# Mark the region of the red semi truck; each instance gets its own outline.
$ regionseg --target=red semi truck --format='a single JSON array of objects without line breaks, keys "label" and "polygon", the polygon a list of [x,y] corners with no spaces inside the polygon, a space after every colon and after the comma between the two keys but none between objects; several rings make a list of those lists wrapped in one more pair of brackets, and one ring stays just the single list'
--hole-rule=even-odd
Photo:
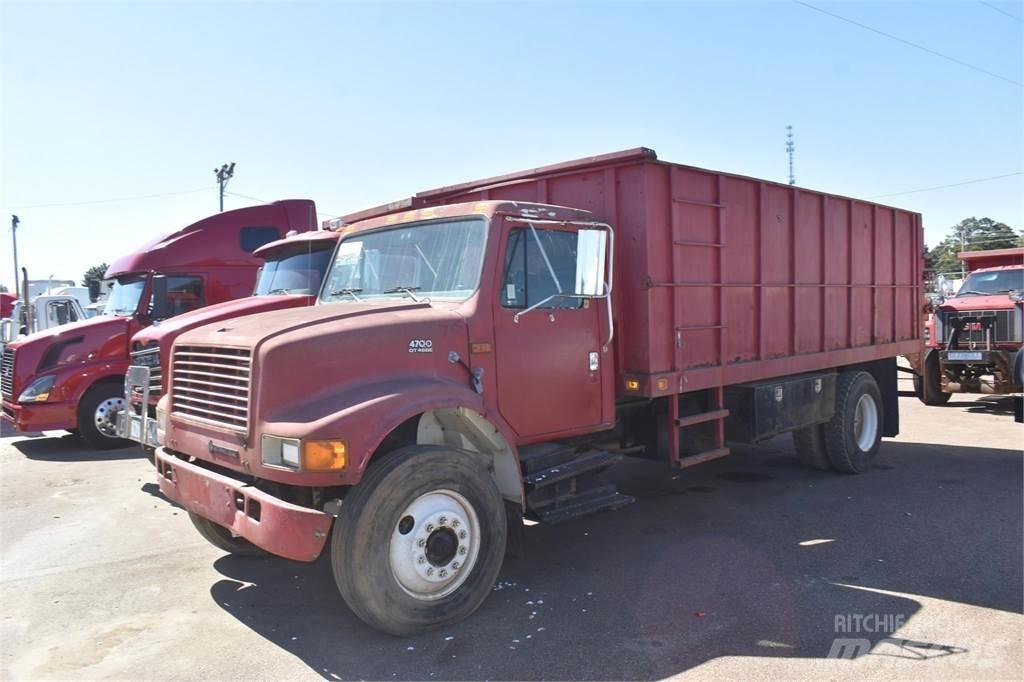
[{"label": "red semi truck", "polygon": [[202,306],[251,295],[259,262],[252,251],[292,230],[301,231],[316,230],[315,203],[309,200],[287,200],[215,214],[154,241],[112,263],[105,276],[114,281],[102,316],[30,335],[6,346],[0,359],[0,394],[4,418],[20,432],[62,429],[77,432],[89,446],[97,448],[121,447],[130,443],[116,436],[116,418],[124,404],[124,376],[129,364],[129,339],[142,328]]},{"label": "red semi truck", "polygon": [[171,348],[175,339],[184,332],[204,325],[265,311],[308,306],[314,303],[340,234],[332,229],[292,234],[256,249],[252,254],[263,260],[251,296],[204,307],[176,317],[167,322],[142,329],[131,340],[131,362],[125,378],[125,400],[128,408],[121,412],[118,422],[118,435],[122,438],[138,441],[150,455],[158,443],[154,408],[163,391],[162,377],[167,375]]},{"label": "red semi truck", "polygon": [[390,633],[408,635],[471,615],[490,592],[507,548],[522,542],[523,518],[554,523],[631,502],[599,475],[626,453],[685,467],[729,454],[728,441],[755,442],[791,430],[802,459],[813,467],[854,473],[871,467],[883,437],[899,431],[895,357],[920,348],[921,216],[907,211],[751,178],[667,163],[643,147],[436,190],[341,220],[342,235],[317,306],[246,316],[184,333],[173,343],[170,384],[158,415],[166,442],[156,453],[158,482],[165,496],[186,508],[199,532],[218,548],[237,554],[268,553],[312,562],[328,545],[336,585],[349,607],[369,625]]},{"label": "red semi truck", "polygon": [[1024,343],[1024,247],[959,253],[968,274],[955,295],[950,291],[929,294],[931,312],[925,326],[924,350],[908,358],[915,372],[914,381],[917,396],[927,405],[945,404],[953,393],[1013,394],[1022,392],[1022,347]]}]

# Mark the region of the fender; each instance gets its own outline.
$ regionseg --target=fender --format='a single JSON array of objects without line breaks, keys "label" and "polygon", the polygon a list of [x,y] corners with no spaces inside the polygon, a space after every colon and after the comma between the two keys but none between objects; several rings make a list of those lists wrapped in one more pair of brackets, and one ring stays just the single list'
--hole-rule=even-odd
[{"label": "fender", "polygon": [[[261,432],[282,437],[314,440],[319,439],[341,439],[347,443],[348,464],[335,484],[353,485],[359,482],[371,458],[388,435],[405,422],[427,412],[461,410],[477,415],[493,428],[498,441],[503,441],[518,467],[518,455],[515,434],[499,415],[488,411],[481,397],[466,385],[433,378],[391,380],[354,387],[334,394],[320,395],[314,400],[271,414],[262,426]],[[322,480],[323,474],[315,474],[316,478]]]},{"label": "fender", "polygon": [[33,380],[40,376],[52,374],[56,377],[54,388],[51,392],[54,402],[73,402],[77,405],[87,391],[100,381],[113,377],[122,381],[127,370],[128,361],[124,359],[111,359],[84,365],[64,366],[52,371],[47,370],[39,373]]}]

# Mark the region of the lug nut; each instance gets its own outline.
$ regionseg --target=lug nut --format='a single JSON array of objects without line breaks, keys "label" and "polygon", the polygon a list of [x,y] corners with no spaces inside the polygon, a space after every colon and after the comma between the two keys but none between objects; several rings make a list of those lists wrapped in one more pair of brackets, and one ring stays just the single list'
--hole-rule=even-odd
[{"label": "lug nut", "polygon": [[427,524],[426,529],[426,530],[428,533],[432,532],[435,528],[433,524]]},{"label": "lug nut", "polygon": [[426,571],[426,573],[428,576],[433,575],[434,570],[432,567],[428,567]]},{"label": "lug nut", "polygon": [[417,563],[422,564],[426,563],[426,559],[424,555],[423,557],[422,555],[418,557],[417,562]]},{"label": "lug nut", "polygon": [[421,538],[417,542],[417,546],[420,547],[424,547],[425,545],[425,540]]},{"label": "lug nut", "polygon": [[447,572],[445,569],[441,569],[439,572],[439,576],[442,578],[446,577],[447,576]]},{"label": "lug nut", "polygon": [[451,525],[453,528],[457,528],[460,526],[460,522],[457,518],[452,520]]},{"label": "lug nut", "polygon": [[461,530],[463,531],[460,531],[459,536],[460,539],[465,539],[467,536],[468,535],[466,531],[465,530]]},{"label": "lug nut", "polygon": [[439,524],[443,526],[447,523],[447,517],[443,516],[441,516],[438,521],[439,521]]},{"label": "lug nut", "polygon": [[459,567],[459,563],[457,562],[453,562],[451,565],[452,570],[454,571],[458,569]]},{"label": "lug nut", "polygon": [[461,546],[458,551],[459,555],[464,555],[468,552],[465,546]]}]

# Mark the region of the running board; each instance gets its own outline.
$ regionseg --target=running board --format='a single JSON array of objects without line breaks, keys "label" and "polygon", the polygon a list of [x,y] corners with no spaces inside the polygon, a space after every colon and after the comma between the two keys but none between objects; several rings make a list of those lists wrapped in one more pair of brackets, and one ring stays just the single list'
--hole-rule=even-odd
[{"label": "running board", "polygon": [[633,502],[634,498],[618,493],[614,485],[600,483],[599,477],[606,469],[623,459],[623,455],[595,449],[580,451],[574,446],[560,443],[550,443],[522,448],[521,459],[528,514],[543,522],[558,523],[607,509],[620,507]]}]

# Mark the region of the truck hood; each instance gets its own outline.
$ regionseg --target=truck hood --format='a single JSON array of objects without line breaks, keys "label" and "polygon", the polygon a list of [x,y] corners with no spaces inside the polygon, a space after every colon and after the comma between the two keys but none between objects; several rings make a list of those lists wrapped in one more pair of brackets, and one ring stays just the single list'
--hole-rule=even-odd
[{"label": "truck hood", "polygon": [[[63,366],[110,359],[124,359],[127,355],[128,332],[132,319],[125,317],[102,316],[60,326],[38,332],[11,343],[9,347],[16,350],[15,371],[15,385],[22,388],[37,374]],[[45,366],[40,365],[45,358]],[[56,347],[59,351],[50,351]]]},{"label": "truck hood", "polygon": [[411,379],[469,383],[466,369],[457,361],[448,360],[453,351],[463,358],[468,356],[468,327],[456,304],[416,302],[404,299],[392,302],[357,303],[341,302],[298,309],[273,311],[212,324],[181,334],[174,347],[211,345],[247,348],[252,350],[253,424],[276,420],[287,414],[304,413],[303,422],[323,404],[322,397],[342,393],[364,385]]},{"label": "truck hood", "polygon": [[964,312],[988,310],[996,310],[1013,309],[1016,305],[1014,301],[1009,298],[1008,294],[998,294],[994,295],[970,295],[946,299],[939,308],[947,312]]},{"label": "truck hood", "polygon": [[201,326],[222,320],[240,317],[267,311],[308,306],[312,303],[315,297],[308,295],[289,295],[255,296],[227,301],[197,309],[143,329],[132,338],[132,342],[144,345],[155,342],[162,347],[171,345],[178,335]]}]

